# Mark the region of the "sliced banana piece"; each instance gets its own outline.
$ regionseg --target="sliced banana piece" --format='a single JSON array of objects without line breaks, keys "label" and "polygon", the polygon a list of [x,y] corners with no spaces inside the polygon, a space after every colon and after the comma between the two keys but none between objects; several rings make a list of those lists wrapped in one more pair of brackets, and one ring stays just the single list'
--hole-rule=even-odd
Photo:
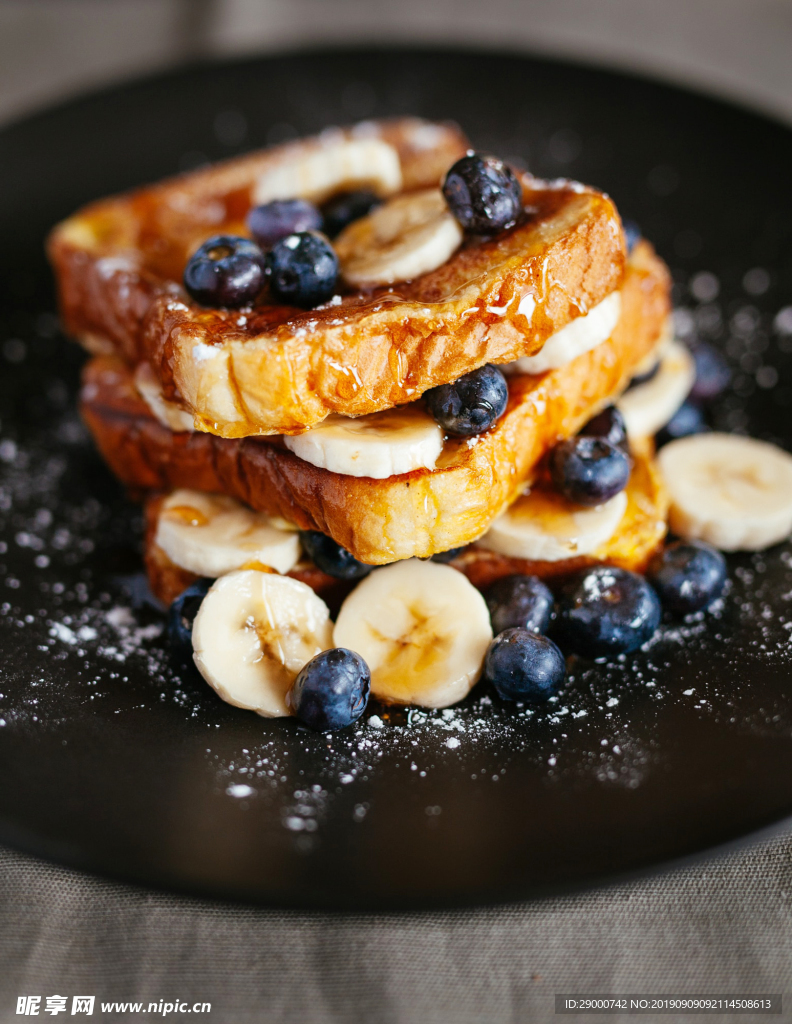
[{"label": "sliced banana piece", "polygon": [[331,646],[332,627],[327,606],[308,585],[291,578],[254,570],[232,572],[218,579],[209,590],[194,621],[192,634],[194,661],[202,676],[223,700],[236,706],[252,710],[265,717],[280,717],[290,714],[285,701],[286,695],[301,668],[311,659]]},{"label": "sliced banana piece", "polygon": [[671,442],[659,450],[658,462],[670,496],[670,528],[685,539],[702,539],[725,551],[761,550],[786,538],[792,531],[792,456],[774,445],[741,436],[718,433],[694,435]]},{"label": "sliced banana piece", "polygon": [[253,205],[262,204],[281,199],[300,198],[319,203],[336,192],[366,187],[385,197],[399,191],[402,185],[402,172],[398,153],[394,147],[379,138],[348,139],[327,137],[316,142],[285,147],[280,160],[268,168],[255,184],[252,197]]},{"label": "sliced banana piece", "polygon": [[623,415],[630,438],[651,437],[666,425],[686,399],[695,381],[695,363],[689,350],[678,341],[670,341],[663,351],[658,372],[649,380],[623,393],[616,403]]},{"label": "sliced banana piece", "polygon": [[332,415],[316,427],[302,434],[284,437],[284,444],[297,456],[312,465],[344,475],[382,479],[424,468],[433,469],[443,447],[443,431],[419,402],[397,408],[356,418]]},{"label": "sliced banana piece", "polygon": [[440,189],[428,189],[396,197],[346,228],[336,240],[335,245],[343,275],[349,283],[356,286],[386,284],[411,279],[435,269],[446,262],[463,241],[462,229],[451,213]]},{"label": "sliced banana piece", "polygon": [[521,358],[502,367],[506,372],[530,374],[538,374],[564,366],[580,355],[591,350],[608,339],[612,334],[621,315],[621,293],[616,290],[591,309],[588,313],[573,320],[550,337],[536,355]]},{"label": "sliced banana piece", "polygon": [[572,504],[560,494],[550,489],[535,489],[523,494],[493,522],[489,530],[477,543],[482,547],[514,558],[553,562],[591,553],[607,542],[617,530],[627,508],[627,494],[623,491],[598,507],[586,508]]},{"label": "sliced banana piece", "polygon": [[482,596],[462,574],[446,565],[410,559],[376,570],[359,584],[342,605],[333,634],[333,643],[355,651],[363,657],[371,670],[373,695],[387,702],[419,705],[434,708],[446,707],[464,698],[478,679],[492,633],[487,607]]},{"label": "sliced banana piece", "polygon": [[253,510],[230,497],[180,488],[171,493],[163,503],[157,524],[156,543],[176,565],[202,576],[217,577],[253,562],[270,567],[280,573],[287,573],[300,559],[300,544],[297,532],[282,529],[264,514]]},{"label": "sliced banana piece", "polygon": [[143,362],[137,366],[134,376],[134,382],[138,392],[144,400],[155,417],[162,425],[176,432],[194,432],[194,422],[193,415],[174,403],[164,398],[161,385],[148,362]]}]

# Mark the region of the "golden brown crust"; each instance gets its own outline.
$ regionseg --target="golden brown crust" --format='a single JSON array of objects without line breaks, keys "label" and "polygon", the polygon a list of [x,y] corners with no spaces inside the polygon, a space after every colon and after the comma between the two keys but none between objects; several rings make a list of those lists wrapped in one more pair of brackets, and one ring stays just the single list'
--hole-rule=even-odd
[{"label": "golden brown crust", "polygon": [[[549,336],[618,287],[624,271],[624,240],[617,212],[608,196],[570,183],[546,183],[524,175],[524,200],[530,213],[524,223],[495,239],[467,242],[442,268],[390,289],[346,295],[339,305],[312,312],[265,305],[242,317],[238,311],[210,310],[193,304],[178,285],[187,256],[209,236],[221,232],[246,233],[244,222],[256,173],[278,153],[270,150],[124,196],[94,204],[55,228],[49,242],[66,327],[92,350],[115,351],[131,364],[149,360],[170,398],[184,402],[203,429],[226,437],[301,432],[334,412],[357,416],[411,401],[427,389],[455,378],[487,362],[505,362],[538,351]],[[437,135],[433,147],[415,148],[416,122],[411,118],[378,130],[400,151],[404,177],[410,186],[437,184],[443,169],[465,149],[465,140],[455,129],[423,125]]]},{"label": "golden brown crust", "polygon": [[331,473],[302,461],[273,440],[254,438],[229,440],[202,433],[176,434],[157,423],[135,392],[130,373],[117,361],[99,357],[86,365],[81,411],[110,467],[122,481],[135,490],[167,490],[181,486],[226,493],[266,513],[281,516],[303,528],[326,532],[360,559],[375,565],[413,556],[423,557],[469,543],[482,535],[503,506],[517,494],[544,453],[558,441],[575,433],[586,420],[624,387],[636,367],[657,342],[669,311],[669,280],[667,270],[647,243],[640,243],[632,255],[622,292],[622,315],[611,339],[562,368],[543,375],[511,377],[508,410],[494,428],[474,441],[449,441],[436,468],[376,481]]}]

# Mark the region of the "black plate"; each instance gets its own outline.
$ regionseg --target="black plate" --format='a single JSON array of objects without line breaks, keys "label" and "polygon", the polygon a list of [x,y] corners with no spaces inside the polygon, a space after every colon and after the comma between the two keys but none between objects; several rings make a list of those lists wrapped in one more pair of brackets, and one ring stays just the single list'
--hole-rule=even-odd
[{"label": "black plate", "polygon": [[791,317],[773,318],[792,298],[791,134],[778,125],[717,102],[623,76],[514,56],[390,50],[310,54],[189,70],[89,97],[18,124],[0,134],[2,390],[0,628],[0,839],[59,861],[151,884],[291,906],[353,908],[416,907],[525,897],[644,869],[741,837],[792,813],[792,703],[790,657],[792,550],[731,558],[732,590],[717,613],[665,628],[650,649],[617,665],[577,665],[561,698],[548,713],[513,712],[480,687],[462,706],[443,713],[385,713],[331,739],[311,734],[290,721],[267,721],[222,704],[201,680],[172,672],[159,632],[162,616],[145,602],[139,559],[140,517],[101,464],[73,410],[81,355],[59,335],[42,243],[49,226],[87,200],[254,146],[359,118],[407,112],[459,121],[478,146],[524,162],[540,175],[570,175],[606,188],[674,267],[681,329],[721,343],[734,366],[734,387],[711,412],[715,424],[792,444]]}]

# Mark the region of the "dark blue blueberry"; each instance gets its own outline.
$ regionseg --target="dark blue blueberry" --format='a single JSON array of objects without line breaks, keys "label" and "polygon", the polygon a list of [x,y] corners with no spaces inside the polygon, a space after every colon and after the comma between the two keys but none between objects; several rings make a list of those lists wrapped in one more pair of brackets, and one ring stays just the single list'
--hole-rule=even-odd
[{"label": "dark blue blueberry", "polygon": [[266,266],[273,295],[282,302],[304,308],[310,308],[322,304],[334,294],[339,270],[338,258],[328,240],[319,232],[307,231],[286,236],[277,242],[266,256]]},{"label": "dark blue blueberry", "polygon": [[186,663],[192,663],[192,630],[194,619],[207,592],[215,580],[202,577],[189,586],[172,603],[168,611],[167,633],[173,653],[177,660]]},{"label": "dark blue blueberry", "polygon": [[447,173],[442,186],[444,195],[451,211],[464,230],[477,234],[492,234],[513,226],[522,212],[522,188],[513,171],[500,160],[492,156],[469,152],[466,156],[457,161]]},{"label": "dark blue blueberry", "polygon": [[678,541],[667,546],[664,551],[655,558],[650,568],[649,578],[665,607],[672,612],[683,615],[705,608],[721,594],[727,577],[726,561],[719,551],[707,543],[693,540],[688,542]]},{"label": "dark blue blueberry", "polygon": [[362,578],[372,571],[373,566],[365,564],[355,559],[353,555],[330,537],[318,531],[303,531],[300,535],[302,546],[305,552],[318,568],[334,578],[345,580],[354,580]]},{"label": "dark blue blueberry", "polygon": [[711,345],[705,342],[700,342],[691,347],[694,359],[696,372],[695,380],[690,397],[698,401],[706,401],[715,397],[725,390],[729,384],[731,377],[731,372],[725,359],[721,353]]},{"label": "dark blue blueberry", "polygon": [[252,208],[247,217],[247,225],[256,243],[263,249],[268,249],[281,239],[293,233],[322,229],[322,216],[318,208],[311,203],[300,199],[277,200]]},{"label": "dark blue blueberry", "polygon": [[330,238],[334,238],[349,224],[365,216],[383,201],[375,194],[367,189],[338,193],[330,199],[322,206],[321,211],[323,219],[323,230]]},{"label": "dark blue blueberry", "polygon": [[504,413],[508,400],[508,386],[504,374],[494,365],[486,365],[461,377],[449,384],[440,385],[426,392],[424,396],[429,412],[447,433],[458,436],[475,436],[490,428]]},{"label": "dark blue blueberry", "polygon": [[266,279],[264,255],[254,242],[242,237],[219,235],[208,240],[195,252],[186,265],[183,278],[184,287],[193,299],[202,305],[235,308],[251,304],[263,288]]},{"label": "dark blue blueberry", "polygon": [[671,419],[658,433],[656,437],[656,443],[658,447],[673,440],[693,434],[702,433],[709,430],[701,408],[687,400],[677,411]]},{"label": "dark blue blueberry", "polygon": [[550,469],[553,482],[557,490],[572,502],[586,506],[599,506],[626,488],[630,473],[630,459],[624,450],[599,437],[578,436],[561,443],[554,448],[550,457]]},{"label": "dark blue blueberry", "polygon": [[580,435],[600,438],[625,451],[629,450],[626,425],[623,415],[616,406],[610,405],[590,420],[580,431]]},{"label": "dark blue blueberry", "polygon": [[565,660],[561,651],[551,639],[523,628],[509,628],[499,634],[490,645],[485,658],[484,677],[493,685],[500,696],[506,700],[525,702],[543,702],[555,694],[563,682],[566,673]]},{"label": "dark blue blueberry", "polygon": [[658,627],[661,619],[661,605],[657,594],[642,576],[624,569],[608,566],[599,566],[577,575],[562,588],[558,606],[555,634],[561,646],[583,657],[592,658],[613,656],[635,650],[651,638]]},{"label": "dark blue blueberry", "polygon": [[623,222],[628,256],[631,254],[636,245],[640,240],[643,235],[639,226],[636,222],[626,218]]},{"label": "dark blue blueberry", "polygon": [[486,589],[484,595],[490,614],[493,630],[496,635],[509,628],[517,627],[538,633],[546,633],[553,615],[554,603],[553,595],[547,586],[535,576],[515,574],[497,580]]},{"label": "dark blue blueberry", "polygon": [[446,564],[454,560],[464,549],[464,547],[456,547],[445,551],[436,553],[431,556],[431,560],[442,564]]},{"label": "dark blue blueberry", "polygon": [[636,375],[631,379],[627,391],[648,382],[654,378],[660,370],[661,363],[658,359],[650,369],[642,373]]},{"label": "dark blue blueberry", "polygon": [[344,648],[335,648],[323,652],[316,656],[302,668],[287,696],[287,703],[297,718],[313,729],[324,732],[340,729],[350,725],[361,716],[367,705],[370,689],[371,678],[368,666],[360,655]]}]

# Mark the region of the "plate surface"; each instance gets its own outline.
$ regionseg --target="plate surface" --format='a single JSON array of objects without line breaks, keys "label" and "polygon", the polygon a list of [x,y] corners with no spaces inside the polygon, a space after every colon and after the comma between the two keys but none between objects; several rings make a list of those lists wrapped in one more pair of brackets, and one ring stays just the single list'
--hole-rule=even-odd
[{"label": "plate surface", "polygon": [[363,117],[405,113],[459,120],[477,146],[526,163],[536,174],[579,177],[611,192],[625,217],[636,219],[674,269],[680,332],[720,343],[734,367],[733,387],[711,411],[714,424],[792,445],[792,312],[778,314],[792,299],[792,133],[771,122],[714,101],[622,76],[513,56],[391,50],[310,54],[188,70],[82,99],[9,128],[0,134],[1,306],[0,583],[0,840],[69,864],[159,886],[289,906],[354,908],[419,907],[522,898],[639,871],[740,837],[792,814],[792,548],[730,559],[732,590],[716,613],[685,623],[667,623],[650,649],[615,665],[577,664],[559,701],[542,713],[508,710],[480,686],[462,706],[442,713],[391,712],[373,706],[358,727],[328,738],[226,706],[197,678],[170,669],[158,612],[146,603],[139,561],[140,516],[103,467],[73,409],[82,354],[59,335],[42,243],[49,226],[85,201],[243,150]]}]

